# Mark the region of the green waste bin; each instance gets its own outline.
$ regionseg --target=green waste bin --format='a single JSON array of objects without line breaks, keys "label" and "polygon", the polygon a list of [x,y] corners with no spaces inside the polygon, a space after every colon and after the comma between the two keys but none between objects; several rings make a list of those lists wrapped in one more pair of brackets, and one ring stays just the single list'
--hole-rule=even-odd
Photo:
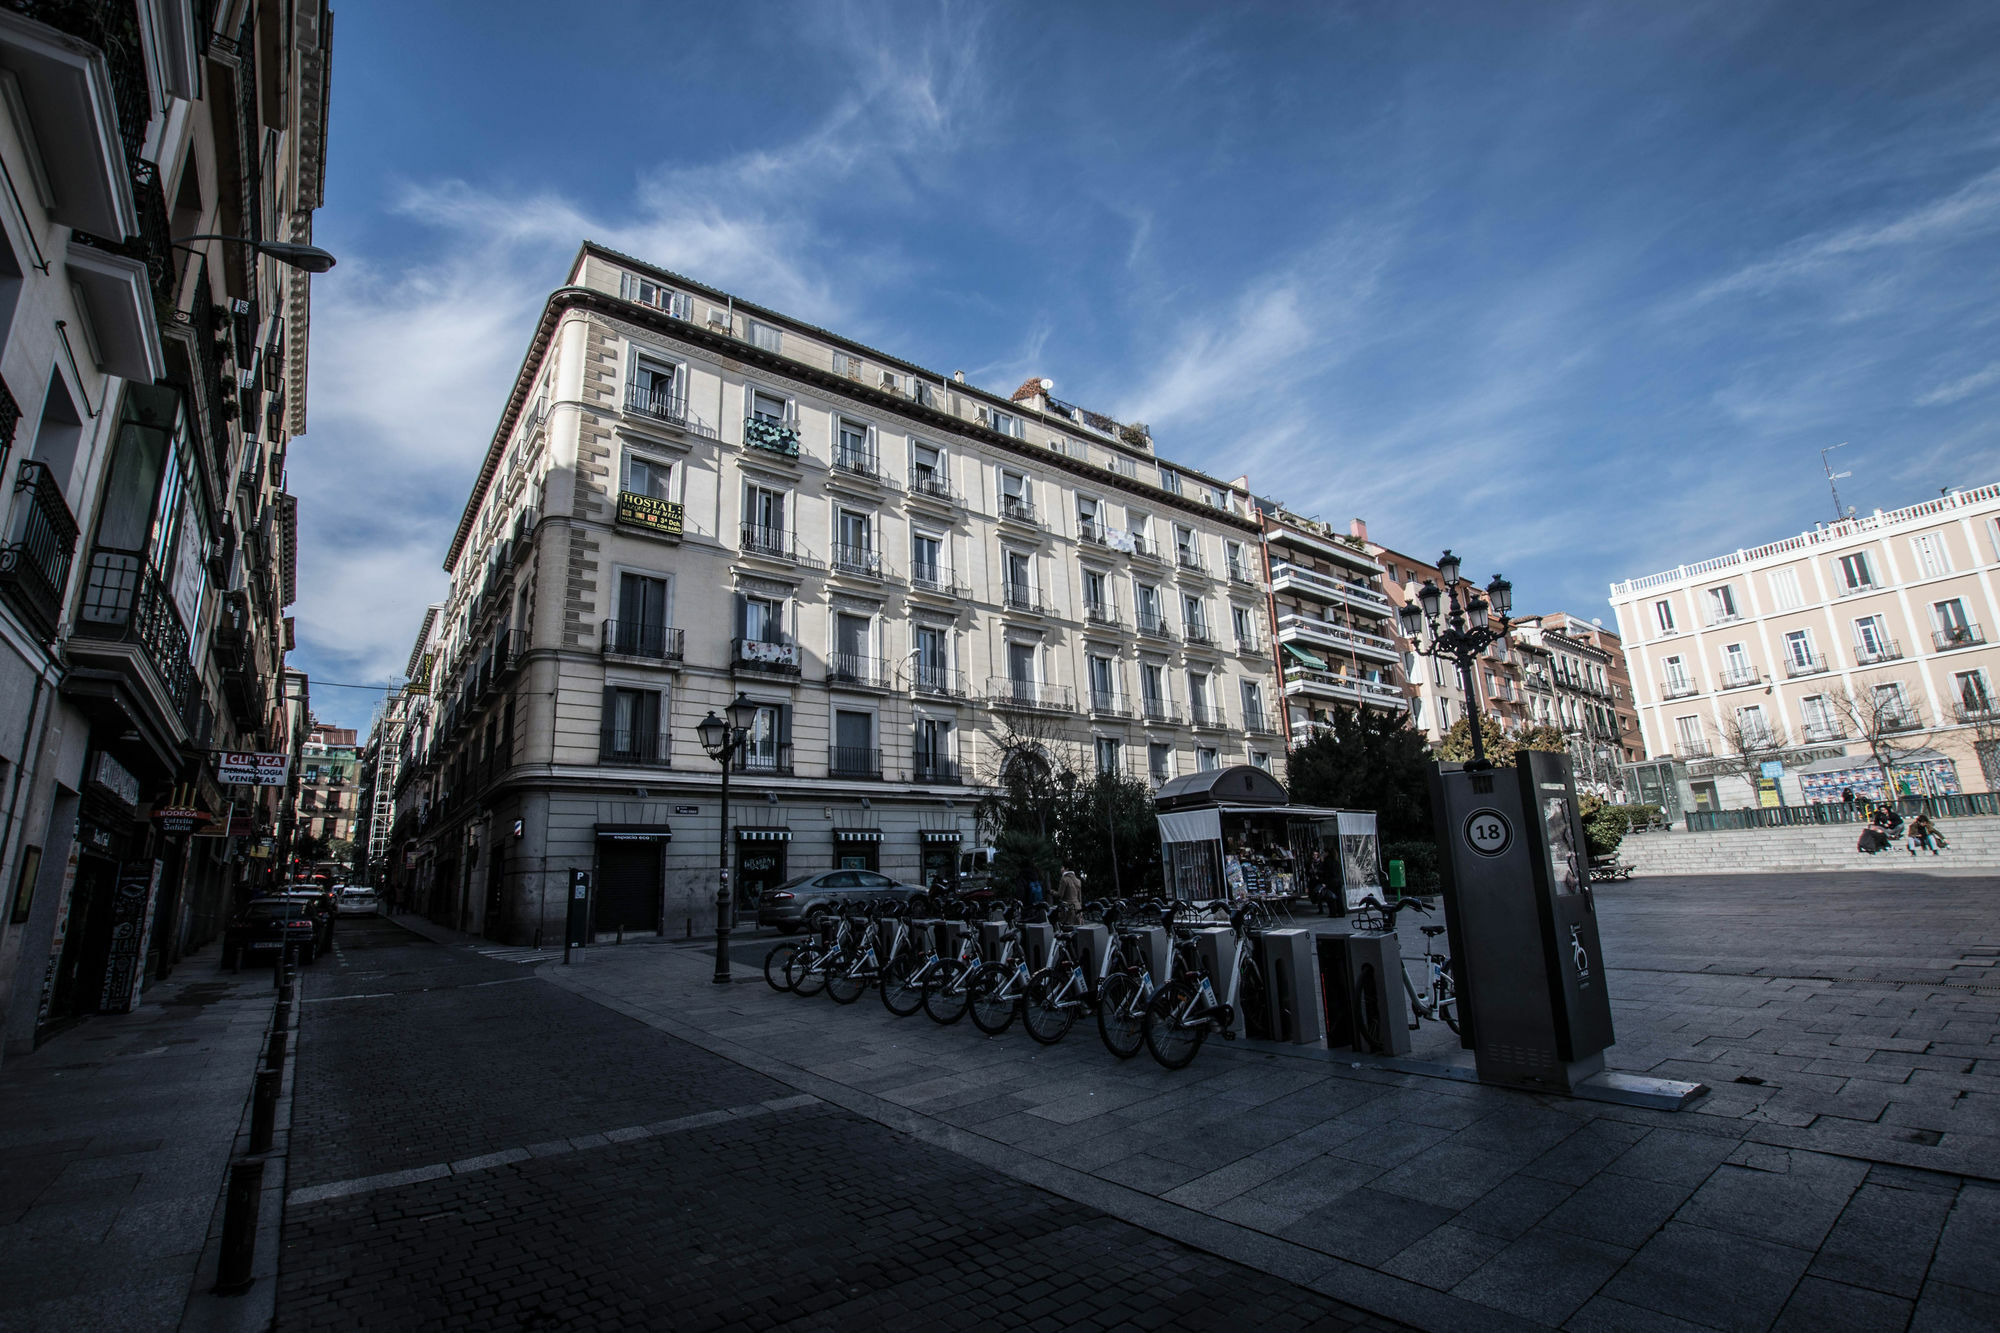
[{"label": "green waste bin", "polygon": [[1399,859],[1387,861],[1387,886],[1400,892],[1406,887],[1405,865],[1403,861]]}]

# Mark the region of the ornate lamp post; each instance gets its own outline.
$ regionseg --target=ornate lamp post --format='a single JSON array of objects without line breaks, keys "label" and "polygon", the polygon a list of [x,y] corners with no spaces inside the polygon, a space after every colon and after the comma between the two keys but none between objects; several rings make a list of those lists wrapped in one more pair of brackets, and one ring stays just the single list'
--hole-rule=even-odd
[{"label": "ornate lamp post", "polygon": [[1474,755],[1468,767],[1479,770],[1491,767],[1484,750],[1479,701],[1472,669],[1473,662],[1488,646],[1505,638],[1510,627],[1511,583],[1496,574],[1483,593],[1460,575],[1461,560],[1447,549],[1437,564],[1444,586],[1426,579],[1413,602],[1404,604],[1398,611],[1399,626],[1418,654],[1455,662],[1467,701],[1467,717]]},{"label": "ornate lamp post", "polygon": [[745,747],[749,728],[756,720],[757,706],[741,691],[725,709],[726,721],[712,710],[696,728],[702,748],[721,768],[719,881],[716,899],[716,939],[714,984],[727,984],[731,981],[729,955],[733,913],[729,866],[729,768]]}]

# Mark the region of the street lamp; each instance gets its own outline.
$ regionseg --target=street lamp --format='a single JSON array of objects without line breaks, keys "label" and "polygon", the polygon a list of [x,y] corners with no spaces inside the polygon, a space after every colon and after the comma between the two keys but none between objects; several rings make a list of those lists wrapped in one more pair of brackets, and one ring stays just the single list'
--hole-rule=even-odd
[{"label": "street lamp", "polygon": [[[1511,583],[1496,575],[1482,592],[1460,576],[1461,560],[1447,549],[1437,563],[1443,586],[1427,578],[1419,589],[1415,599],[1398,608],[1399,627],[1417,654],[1450,660],[1456,664],[1467,701],[1467,718],[1474,753],[1468,768],[1483,769],[1491,767],[1484,750],[1479,700],[1471,664],[1490,645],[1505,638],[1510,627]],[[1426,628],[1429,632],[1428,642],[1423,641]]]},{"label": "street lamp", "polygon": [[261,241],[218,234],[198,234],[174,239],[172,245],[184,247],[195,241],[212,241],[249,246],[258,252],[289,266],[311,273],[323,273],[335,266],[337,258],[325,250],[311,245],[273,241]]},{"label": "street lamp", "polygon": [[756,719],[757,706],[740,690],[738,696],[725,708],[726,720],[711,710],[696,728],[702,748],[721,767],[720,850],[719,882],[716,899],[716,942],[714,984],[730,983],[729,943],[733,915],[729,879],[729,766],[746,745],[749,728]]}]

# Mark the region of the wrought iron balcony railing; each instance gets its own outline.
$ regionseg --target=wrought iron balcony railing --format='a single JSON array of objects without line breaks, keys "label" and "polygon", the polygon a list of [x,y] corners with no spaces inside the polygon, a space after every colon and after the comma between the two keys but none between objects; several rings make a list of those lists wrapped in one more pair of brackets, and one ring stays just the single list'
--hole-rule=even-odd
[{"label": "wrought iron balcony railing", "polygon": [[138,159],[153,110],[138,11],[132,0],[6,0],[5,7],[99,48],[105,57],[110,77],[112,99],[117,117],[117,130],[128,161]]},{"label": "wrought iron balcony railing", "polygon": [[1139,633],[1157,637],[1171,637],[1172,632],[1164,615],[1159,612],[1142,609],[1136,615],[1136,624]]},{"label": "wrought iron balcony railing", "polygon": [[954,785],[961,785],[962,779],[959,764],[952,759],[918,753],[912,760],[912,779],[918,782]]},{"label": "wrought iron balcony railing", "polygon": [[1035,526],[1041,526],[1033,501],[1024,496],[1003,495],[1000,500],[999,517],[1003,520]]},{"label": "wrought iron balcony railing", "polygon": [[600,734],[599,763],[604,764],[631,765],[654,767],[671,767],[671,733],[661,730],[602,728]]},{"label": "wrought iron balcony railing", "polygon": [[792,774],[792,747],[789,743],[779,744],[767,743],[759,746],[749,747],[739,753],[733,771],[770,776],[784,776]]},{"label": "wrought iron balcony railing", "polygon": [[885,689],[890,685],[888,665],[882,659],[873,656],[842,652],[832,652],[827,657],[827,684]]},{"label": "wrought iron balcony railing", "polygon": [[884,478],[877,455],[869,450],[850,448],[836,448],[832,462],[833,470],[837,473],[880,483]]},{"label": "wrought iron balcony railing", "polygon": [[24,459],[18,464],[15,491],[19,499],[14,531],[0,554],[0,591],[45,642],[55,638],[79,529],[50,470],[40,461]]},{"label": "wrought iron balcony railing", "polygon": [[1179,720],[1178,710],[1172,701],[1161,697],[1144,696],[1141,702],[1141,712],[1144,719],[1150,722],[1177,724]]},{"label": "wrought iron balcony railing", "polygon": [[1934,645],[1939,652],[1983,644],[1985,640],[1978,624],[1974,621],[1933,630]]},{"label": "wrought iron balcony railing", "polygon": [[956,578],[952,571],[940,565],[920,563],[912,567],[910,578],[911,586],[917,590],[946,596],[963,597],[969,594],[970,586]]},{"label": "wrought iron balcony railing", "polygon": [[1190,701],[1189,707],[1190,719],[1194,726],[1204,728],[1219,728],[1225,725],[1224,715],[1218,706],[1200,701]]},{"label": "wrought iron balcony railing", "polygon": [[1755,685],[1762,682],[1762,673],[1755,667],[1725,668],[1721,675],[1722,688],[1729,689]]},{"label": "wrought iron balcony railing", "polygon": [[1075,712],[1074,695],[1068,687],[1033,681],[1016,680],[1008,677],[991,677],[988,684],[987,696],[990,703],[1004,709],[1069,713]]},{"label": "wrought iron balcony railing", "polygon": [[834,745],[829,747],[828,771],[830,776],[879,780],[882,776],[881,753],[875,748]]},{"label": "wrought iron balcony railing", "polygon": [[869,547],[856,545],[836,544],[832,553],[832,568],[839,573],[875,579],[881,578],[883,573],[880,554]]},{"label": "wrought iron balcony railing", "polygon": [[1881,639],[1872,644],[1860,642],[1855,645],[1855,655],[1857,663],[1863,665],[1900,659],[1903,656],[1899,641],[1892,639]]},{"label": "wrought iron balcony railing", "polygon": [[1244,730],[1253,734],[1272,734],[1276,731],[1275,723],[1271,716],[1261,709],[1246,709],[1244,716]]},{"label": "wrought iron balcony railing", "polygon": [[1193,621],[1185,624],[1183,628],[1184,639],[1190,644],[1211,645],[1216,642],[1214,633],[1205,622]]},{"label": "wrought iron balcony railing", "polygon": [[1713,750],[1707,741],[1680,740],[1675,744],[1675,752],[1681,759],[1705,759],[1711,756]]},{"label": "wrought iron balcony railing", "polygon": [[643,621],[606,620],[603,624],[600,649],[604,654],[660,661],[681,661],[684,653],[684,629]]},{"label": "wrought iron balcony railing", "polygon": [[1128,718],[1134,715],[1130,700],[1115,690],[1092,688],[1089,692],[1089,711],[1096,716],[1116,718]]},{"label": "wrought iron balcony railing", "polygon": [[1118,610],[1114,605],[1102,602],[1085,602],[1085,619],[1088,623],[1105,626],[1117,626],[1122,623]]},{"label": "wrought iron balcony railing", "polygon": [[718,432],[690,411],[685,396],[659,391],[650,386],[634,383],[626,385],[625,406],[628,412],[670,425],[687,432],[713,439],[718,437]]},{"label": "wrought iron balcony railing", "polygon": [[1797,678],[1826,672],[1829,668],[1826,659],[1820,655],[1808,654],[1790,656],[1785,659],[1785,671],[1788,678]]},{"label": "wrought iron balcony railing", "polygon": [[1181,570],[1202,573],[1207,573],[1206,559],[1196,550],[1180,546],[1176,551],[1176,564]]},{"label": "wrought iron balcony railing", "polygon": [[193,680],[188,638],[163,582],[142,554],[100,547],[93,550],[76,631],[80,637],[133,643],[138,646],[177,715],[184,708]]},{"label": "wrought iron balcony railing", "polygon": [[817,566],[818,562],[799,542],[795,534],[783,528],[745,522],[740,525],[740,544],[744,553],[806,565]]},{"label": "wrought iron balcony railing", "polygon": [[1025,584],[1015,583],[1004,584],[1004,605],[1009,610],[1042,614],[1047,614],[1048,608],[1037,589]]},{"label": "wrought iron balcony railing", "polygon": [[915,694],[952,698],[965,698],[969,694],[967,679],[963,673],[918,661],[912,669],[911,680],[911,689]]},{"label": "wrought iron balcony railing", "polygon": [[1693,681],[1686,678],[1670,678],[1662,686],[1662,695],[1664,699],[1673,700],[1690,697],[1699,693],[1701,688]]},{"label": "wrought iron balcony railing", "polygon": [[949,502],[955,500],[955,494],[947,478],[943,473],[930,468],[919,467],[911,469],[909,490],[912,495]]},{"label": "wrought iron balcony railing", "polygon": [[1083,543],[1104,547],[1108,542],[1107,529],[1098,521],[1090,518],[1078,517],[1078,540]]}]

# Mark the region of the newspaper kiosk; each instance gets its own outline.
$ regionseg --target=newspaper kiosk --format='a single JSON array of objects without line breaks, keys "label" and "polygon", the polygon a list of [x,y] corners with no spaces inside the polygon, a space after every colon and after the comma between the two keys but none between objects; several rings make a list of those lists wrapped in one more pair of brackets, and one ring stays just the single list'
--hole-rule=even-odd
[{"label": "newspaper kiosk", "polygon": [[1283,904],[1308,899],[1327,903],[1336,915],[1381,888],[1374,812],[1293,805],[1284,787],[1269,772],[1250,766],[1236,766],[1181,776],[1161,786],[1155,797],[1162,847],[1163,878],[1168,897],[1197,901],[1252,896]]}]

